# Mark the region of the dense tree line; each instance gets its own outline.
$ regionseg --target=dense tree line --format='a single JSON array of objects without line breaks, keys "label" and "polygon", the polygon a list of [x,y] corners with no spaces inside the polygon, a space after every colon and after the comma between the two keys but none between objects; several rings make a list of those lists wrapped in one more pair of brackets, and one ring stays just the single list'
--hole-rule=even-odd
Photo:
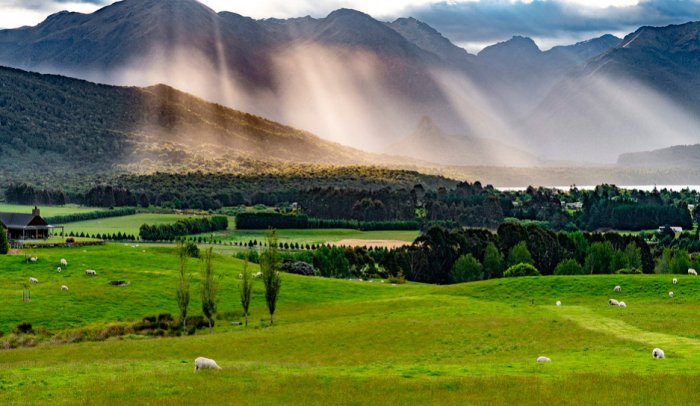
[{"label": "dense tree line", "polygon": [[153,225],[143,224],[140,228],[139,234],[141,239],[147,241],[173,241],[181,236],[193,234],[198,234],[226,230],[228,227],[228,218],[224,216],[214,216],[212,217],[189,218],[179,220],[174,223],[170,224]]},{"label": "dense tree line", "polygon": [[133,207],[140,205],[143,207],[148,207],[150,202],[146,194],[137,195],[128,189],[117,188],[109,185],[97,185],[90,188],[84,193],[71,193],[67,194],[59,190],[37,189],[25,183],[19,184],[12,184],[5,190],[5,200],[11,203],[27,205],[62,205],[70,203],[94,207]]},{"label": "dense tree line", "polygon": [[504,217],[502,206],[495,191],[491,186],[484,188],[478,181],[473,184],[463,182],[458,184],[452,189],[440,188],[435,192],[427,192],[423,198],[427,219],[433,221],[453,221],[461,226],[495,228],[503,221]]},{"label": "dense tree line", "polygon": [[64,192],[56,190],[38,189],[24,183],[19,184],[12,184],[5,190],[5,200],[11,203],[26,205],[63,205],[68,202],[66,194]]},{"label": "dense tree line", "polygon": [[419,230],[420,224],[417,220],[394,221],[364,221],[340,219],[325,219],[311,218],[303,214],[287,214],[267,212],[245,212],[236,215],[236,229],[266,229],[271,227],[277,229],[312,229],[345,228],[363,230]]},{"label": "dense tree line", "polygon": [[67,215],[62,215],[43,218],[50,224],[61,224],[105,218],[127,216],[136,214],[136,209],[132,208],[121,208],[119,209],[114,209],[106,211],[98,211],[83,213],[78,213]]},{"label": "dense tree line", "polygon": [[[454,282],[453,269],[460,257],[470,255],[488,269],[483,275],[483,279],[501,277],[507,266],[516,265],[521,262],[530,263],[543,275],[552,275],[559,264],[567,260],[573,260],[582,266],[587,263],[592,264],[600,255],[607,256],[607,246],[615,256],[625,252],[628,248],[638,250],[639,264],[633,264],[645,273],[654,273],[654,260],[650,248],[642,237],[609,233],[604,234],[576,232],[555,232],[535,226],[524,227],[513,223],[503,223],[495,233],[481,229],[465,229],[449,230],[439,227],[433,227],[415,241],[412,246],[390,251],[380,265],[393,274],[402,273],[410,280],[428,283],[446,284]],[[628,259],[619,261],[620,268],[616,269],[608,260],[608,267],[596,266],[594,273],[611,273],[630,266]],[[595,251],[591,257],[591,247],[597,247],[597,243],[604,244],[606,248],[602,254]]]}]

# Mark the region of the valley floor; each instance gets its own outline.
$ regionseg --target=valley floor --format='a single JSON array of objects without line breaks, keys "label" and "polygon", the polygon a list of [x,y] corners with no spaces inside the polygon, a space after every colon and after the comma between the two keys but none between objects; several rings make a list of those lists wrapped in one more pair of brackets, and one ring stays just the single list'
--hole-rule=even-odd
[{"label": "valley floor", "polygon": [[[671,275],[548,277],[505,279],[449,286],[332,280],[284,274],[275,327],[268,327],[261,282],[255,281],[252,323],[248,328],[233,326],[226,320],[218,320],[213,335],[203,331],[194,336],[175,338],[129,338],[64,345],[42,344],[37,347],[0,351],[0,402],[7,404],[383,404],[617,404],[698,404],[700,400],[700,317],[700,279],[679,275],[679,285],[671,286]],[[100,247],[37,250],[38,264],[23,263],[23,256],[0,256],[0,329],[6,334],[22,319],[53,331],[139,319],[143,316],[165,312],[177,313],[174,293],[177,260],[171,248],[141,247],[110,244]],[[217,256],[215,266],[222,276],[219,309],[223,314],[238,311],[237,278],[243,263],[230,257]],[[214,358],[224,370],[193,373],[193,359],[199,356]],[[190,269],[193,275],[191,314],[199,314],[198,263],[192,259]],[[32,275],[41,281],[32,288],[32,302],[21,302],[21,282]],[[627,310],[607,305],[610,296],[628,302]],[[59,275],[55,270],[55,264],[65,256],[71,265]],[[667,359],[651,359],[653,347],[664,348]],[[131,285],[117,288],[108,284],[109,279],[127,279]],[[82,273],[88,267],[98,270],[98,276],[90,279]],[[534,361],[540,355],[551,357],[552,363],[539,364]],[[60,292],[60,284],[70,285],[70,292]],[[613,293],[613,285],[622,285],[622,293]],[[669,298],[667,291],[675,290],[675,298]]]}]

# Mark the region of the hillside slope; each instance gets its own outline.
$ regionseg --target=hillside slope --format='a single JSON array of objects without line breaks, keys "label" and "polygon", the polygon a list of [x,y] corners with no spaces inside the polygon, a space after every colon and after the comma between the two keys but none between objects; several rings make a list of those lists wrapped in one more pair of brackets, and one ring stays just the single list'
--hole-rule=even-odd
[{"label": "hillside slope", "polygon": [[311,134],[275,122],[210,103],[163,85],[141,89],[107,86],[58,76],[34,74],[7,68],[0,68],[0,165],[6,176],[44,171],[109,172],[130,164],[146,163],[154,167],[183,165],[194,171],[207,161],[219,160],[233,169],[240,160],[278,161],[335,164],[359,164],[371,161],[369,156],[359,151],[323,140]]},{"label": "hillside slope", "polygon": [[449,135],[436,125],[428,117],[424,117],[412,134],[387,148],[386,153],[405,156],[449,166],[498,166],[521,167],[532,167],[541,165],[540,161],[533,155],[527,152],[493,140],[467,136]]},{"label": "hillside slope", "polygon": [[693,145],[682,145],[651,151],[626,153],[621,155],[618,159],[618,164],[625,166],[647,167],[666,168],[696,168],[700,167],[700,143]]},{"label": "hillside slope", "polygon": [[638,150],[651,150],[676,145],[698,143],[700,124],[696,113],[700,108],[700,21],[664,27],[643,27],[624,38],[620,45],[598,57],[592,59],[581,69],[558,84],[524,123],[523,128],[532,136],[532,144],[542,146],[543,153],[552,154],[557,158],[568,159],[575,158],[601,162],[614,162],[620,154],[630,151],[631,146]]}]

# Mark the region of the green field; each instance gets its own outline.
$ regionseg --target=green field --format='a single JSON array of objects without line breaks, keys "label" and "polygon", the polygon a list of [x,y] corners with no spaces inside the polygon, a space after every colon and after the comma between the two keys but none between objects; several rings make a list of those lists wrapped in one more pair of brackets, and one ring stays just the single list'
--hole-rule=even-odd
[{"label": "green field", "polygon": [[107,233],[111,234],[120,232],[132,235],[138,236],[140,226],[144,224],[149,224],[153,225],[171,223],[186,217],[185,215],[171,214],[139,213],[134,215],[106,218],[69,223],[64,225],[66,233],[73,232],[82,232],[92,234],[101,233]]},{"label": "green field", "polygon": [[[419,232],[414,230],[363,231],[350,229],[282,229],[277,230],[280,242],[296,242],[302,244],[319,244],[340,241],[346,239],[375,240],[395,240],[399,241],[412,242],[419,236]],[[229,230],[213,233],[214,238],[223,242],[247,242],[253,240],[262,241],[265,236],[266,230],[237,230],[229,228]],[[201,237],[207,237],[213,234],[202,234]]]},{"label": "green field", "polygon": [[[0,351],[0,403],[178,404],[546,404],[699,404],[700,356],[700,279],[681,274],[678,286],[672,286],[670,275],[555,277],[505,279],[450,286],[412,284],[393,286],[385,283],[333,280],[284,274],[275,327],[266,327],[261,283],[256,280],[252,324],[248,329],[219,321],[214,333],[178,338],[142,339],[133,338]],[[21,319],[54,331],[121,320],[128,321],[165,311],[175,313],[174,291],[176,262],[171,249],[113,244],[99,247],[35,250],[39,263],[25,264],[22,256],[0,256],[0,329],[6,333]],[[242,262],[228,257],[216,257],[216,270],[222,274],[219,312],[238,310],[236,286]],[[224,370],[193,373],[193,359],[199,355],[216,359]],[[33,275],[40,283],[32,286],[32,302],[21,302],[21,283]],[[198,313],[198,277],[194,275],[192,313]],[[667,351],[665,360],[653,360],[650,351],[657,346]],[[627,309],[608,306],[610,296],[627,302]],[[54,270],[62,256],[71,263],[60,275]],[[117,288],[106,283],[112,279],[127,279],[131,285]],[[552,363],[539,364],[534,361],[540,355],[551,357]],[[82,274],[89,266],[99,273],[93,279]],[[616,284],[623,286],[621,294],[611,291]],[[60,292],[61,283],[70,287],[70,292]],[[192,259],[190,269],[196,271],[199,264]]]},{"label": "green field", "polygon": [[[301,244],[317,244],[341,241],[345,239],[378,240],[394,240],[412,242],[419,235],[419,231],[363,231],[347,229],[301,229],[297,230],[278,230],[280,242],[297,242]],[[66,233],[73,232],[83,232],[91,235],[98,233],[116,233],[120,232],[133,235],[138,235],[140,226],[144,224],[159,224],[172,223],[185,217],[184,215],[170,214],[141,213],[134,215],[92,220],[64,224]],[[252,240],[263,241],[266,230],[234,230],[235,219],[229,216],[229,230],[192,236],[207,238],[213,235],[215,239],[224,243],[235,242],[247,242]]]},{"label": "green field", "polygon": [[[104,208],[87,207],[70,204],[71,205],[57,206],[40,206],[41,215],[44,217],[49,217],[62,215],[66,215],[99,211],[104,211]],[[26,205],[19,205],[3,203],[0,203],[0,212],[4,212],[25,213],[30,214],[34,206]]]}]

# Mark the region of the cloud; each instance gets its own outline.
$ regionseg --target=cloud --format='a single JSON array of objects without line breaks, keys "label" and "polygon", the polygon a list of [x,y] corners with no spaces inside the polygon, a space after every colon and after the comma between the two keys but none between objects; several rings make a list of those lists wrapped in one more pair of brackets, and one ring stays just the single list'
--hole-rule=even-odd
[{"label": "cloud", "polygon": [[[358,9],[382,20],[392,20],[399,17],[413,16],[431,25],[454,42],[474,50],[489,44],[507,39],[516,34],[532,37],[544,48],[557,44],[574,42],[607,33],[624,35],[643,25],[666,25],[700,19],[700,0],[381,0],[254,0],[199,0],[216,11],[231,11],[255,18],[285,18],[305,16],[323,17],[335,9],[344,7]],[[0,0],[0,27],[13,27],[36,24],[52,13],[62,10],[91,12],[115,0]]]},{"label": "cloud", "polygon": [[545,43],[549,44],[570,42],[574,40],[585,39],[603,33],[613,33],[621,35],[631,32],[644,25],[660,26],[687,22],[700,19],[700,0],[652,0],[608,2],[596,2],[572,0],[537,0],[529,1],[484,0],[480,1],[457,1],[443,2],[410,9],[411,15],[433,26],[454,42],[458,43],[487,44],[507,39],[514,35],[524,35],[538,39],[540,44]]}]

